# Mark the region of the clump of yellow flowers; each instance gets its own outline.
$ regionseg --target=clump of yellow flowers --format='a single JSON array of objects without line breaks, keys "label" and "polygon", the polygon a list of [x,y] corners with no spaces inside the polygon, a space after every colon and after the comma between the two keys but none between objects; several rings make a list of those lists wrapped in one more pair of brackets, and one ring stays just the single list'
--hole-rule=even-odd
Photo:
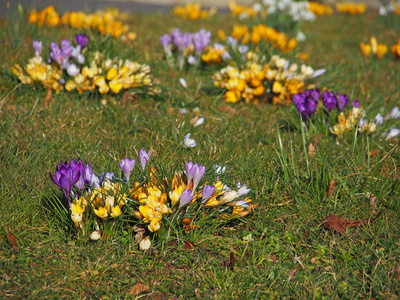
[{"label": "clump of yellow flowers", "polygon": [[365,3],[364,2],[358,3],[349,2],[347,3],[337,3],[336,6],[336,10],[341,13],[347,13],[351,15],[362,14],[366,12],[367,7]]},{"label": "clump of yellow flowers", "polygon": [[91,29],[99,32],[104,36],[109,34],[113,37],[118,38],[122,36],[125,40],[133,40],[136,38],[136,34],[132,32],[129,32],[129,26],[124,24],[117,19],[123,19],[127,16],[116,9],[99,10],[92,14],[87,14],[81,11],[68,11],[62,16],[55,10],[54,6],[49,6],[40,11],[32,10],[29,14],[28,18],[29,22],[34,24],[51,26],[53,27],[61,25],[67,25],[77,29]]},{"label": "clump of yellow flowers", "polygon": [[[228,6],[232,16],[235,17],[244,18],[253,17],[253,18],[258,16],[259,12],[254,9],[254,7],[250,6],[245,6],[238,4],[234,1],[229,1]],[[265,10],[263,11],[262,12],[262,16],[264,16],[265,17],[267,15]]]},{"label": "clump of yellow flowers", "polygon": [[295,48],[297,44],[296,38],[290,38],[286,33],[280,32],[271,27],[269,27],[263,24],[259,24],[252,27],[251,29],[247,26],[242,25],[238,25],[234,26],[231,35],[234,38],[239,42],[243,44],[254,43],[252,44],[258,45],[261,41],[265,41],[271,43],[274,48],[277,48],[281,51],[288,52]]},{"label": "clump of yellow flowers", "polygon": [[[197,163],[186,162],[185,172],[174,172],[172,176],[166,176],[160,173],[157,168],[153,167],[147,172],[150,153],[142,149],[138,154],[138,160],[140,167],[135,169],[136,161],[129,158],[122,159],[119,164],[123,177],[118,177],[111,173],[103,173],[100,178],[95,175],[90,164],[84,165],[81,159],[77,160],[71,159],[69,163],[62,161],[56,168],[55,175],[50,173],[51,180],[62,190],[69,203],[69,216],[78,234],[85,234],[90,231],[91,240],[106,239],[117,234],[119,230],[125,230],[133,224],[133,230],[140,229],[142,234],[136,239],[141,249],[146,250],[151,246],[151,237],[163,237],[168,240],[171,229],[174,228],[174,232],[188,233],[205,224],[209,227],[210,222],[220,223],[246,216],[257,207],[247,195],[251,190],[244,184],[237,183],[237,189],[231,189],[219,180],[217,176],[225,172],[225,167],[216,166],[214,175],[214,179],[204,179],[206,167]],[[207,181],[214,182],[208,186]]]},{"label": "clump of yellow flowers", "polygon": [[80,94],[84,91],[92,91],[96,89],[102,94],[110,92],[114,94],[118,93],[122,90],[126,90],[132,88],[137,88],[143,86],[152,86],[153,81],[149,66],[128,60],[129,59],[124,60],[117,57],[110,59],[104,59],[104,54],[98,52],[94,52],[89,66],[84,66],[81,71],[66,82],[65,87],[66,91],[70,91],[76,89]]},{"label": "clump of yellow flowers", "polygon": [[322,74],[325,70],[320,70],[314,71],[311,67],[304,65],[290,64],[288,60],[275,55],[270,58],[269,62],[263,64],[256,54],[250,51],[245,54],[247,61],[241,71],[236,67],[229,65],[214,74],[212,78],[215,86],[227,90],[224,96],[225,101],[229,103],[235,103],[243,99],[247,103],[258,104],[261,99],[265,101],[271,101],[275,104],[289,104],[291,101],[290,95],[303,92],[307,86],[305,81]]},{"label": "clump of yellow flowers", "polygon": [[373,35],[370,39],[370,43],[360,43],[360,49],[363,55],[367,58],[372,54],[376,56],[377,58],[381,58],[386,54],[388,50],[388,46],[385,44],[379,44],[374,36]]},{"label": "clump of yellow flowers", "polygon": [[309,10],[313,13],[318,16],[326,15],[330,15],[334,12],[333,11],[332,7],[329,6],[321,3],[310,1],[308,1],[309,6]]},{"label": "clump of yellow flowers", "polygon": [[201,9],[201,5],[198,3],[189,3],[184,6],[175,6],[173,9],[173,14],[183,19],[183,20],[187,20],[188,19],[193,21],[199,19],[204,19],[208,17],[212,16],[217,12],[216,8],[211,8],[208,10]]},{"label": "clump of yellow flowers", "polygon": [[55,90],[58,93],[65,88],[68,91],[76,90],[80,93],[87,91],[94,91],[98,90],[101,94],[111,93],[116,94],[123,90],[141,87],[148,87],[149,92],[156,93],[157,89],[153,85],[153,81],[149,66],[117,57],[110,59],[105,59],[104,54],[97,51],[92,53],[87,53],[88,38],[83,34],[75,36],[77,45],[73,46],[69,40],[63,40],[61,43],[61,49],[55,41],[51,43],[49,60],[45,60],[41,55],[43,46],[41,41],[33,41],[33,47],[35,52],[35,56],[29,60],[25,68],[17,64],[10,68],[11,70],[23,84],[31,84],[38,83],[46,88]]}]

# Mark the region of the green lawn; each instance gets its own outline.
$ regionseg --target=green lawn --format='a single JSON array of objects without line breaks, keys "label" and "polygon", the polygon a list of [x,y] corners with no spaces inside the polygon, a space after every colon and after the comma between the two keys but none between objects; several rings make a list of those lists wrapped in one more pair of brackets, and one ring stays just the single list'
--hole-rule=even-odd
[{"label": "green lawn", "polygon": [[[350,134],[338,142],[328,130],[324,130],[315,157],[308,156],[306,148],[313,140],[314,134],[303,134],[290,123],[298,118],[294,106],[228,104],[223,101],[221,93],[212,87],[211,68],[193,69],[181,72],[169,69],[157,38],[177,27],[190,31],[206,28],[211,31],[214,42],[219,28],[229,32],[238,21],[227,15],[218,15],[202,21],[185,22],[165,14],[131,15],[129,24],[139,37],[129,46],[113,40],[113,51],[150,65],[163,90],[157,97],[140,94],[136,100],[126,104],[108,99],[106,106],[100,104],[101,97],[62,92],[54,95],[48,104],[44,102],[46,89],[20,85],[9,70],[12,65],[32,55],[31,42],[36,37],[50,41],[73,37],[77,31],[61,27],[44,29],[26,36],[21,49],[13,49],[8,41],[3,20],[0,33],[1,46],[0,145],[0,298],[97,298],[110,299],[136,297],[155,299],[201,299],[318,298],[355,298],[396,299],[400,293],[400,224],[399,177],[400,155],[398,138],[387,141],[381,137]],[[90,162],[96,171],[118,171],[118,162],[125,157],[136,158],[140,148],[152,149],[151,162],[162,167],[183,169],[187,160],[202,163],[210,174],[215,163],[228,167],[222,180],[232,187],[239,181],[251,188],[250,197],[260,206],[245,218],[211,230],[204,224],[198,229],[165,244],[157,243],[147,252],[140,251],[131,231],[126,230],[115,239],[95,241],[76,237],[52,211],[47,200],[62,194],[48,177],[58,163],[73,157]],[[400,36],[400,17],[367,14],[362,16],[332,15],[301,26],[308,39],[296,49],[311,55],[307,63],[314,67],[328,69],[317,84],[356,99],[374,115],[379,112],[385,115],[400,102],[400,63],[390,52],[382,59],[363,59],[357,42],[367,42],[372,34],[381,42],[393,45]],[[376,211],[385,210],[372,224],[345,229],[342,235],[324,228],[324,219],[331,214],[350,220],[370,218],[371,209],[367,191],[378,198]],[[202,126],[194,127],[190,124],[195,106],[206,119]],[[181,141],[189,132],[199,145],[192,149],[182,148]],[[134,297],[129,292],[139,282],[151,289]],[[179,77],[186,78],[189,87],[186,92],[179,84]],[[332,179],[336,182],[332,195],[327,194]],[[190,110],[187,114],[178,114],[178,107]]]}]

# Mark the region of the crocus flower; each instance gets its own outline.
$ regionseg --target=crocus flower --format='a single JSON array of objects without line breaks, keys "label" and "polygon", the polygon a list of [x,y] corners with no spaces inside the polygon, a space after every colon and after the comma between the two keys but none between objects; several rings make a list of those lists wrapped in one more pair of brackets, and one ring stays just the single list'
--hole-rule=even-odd
[{"label": "crocus flower", "polygon": [[197,62],[198,60],[199,59],[192,55],[189,55],[188,60],[188,64],[191,65],[195,65]]},{"label": "crocus flower", "polygon": [[76,163],[74,159],[71,159],[69,164],[63,161],[56,167],[55,177],[51,172],[50,177],[53,182],[62,189],[70,205],[71,204],[70,197],[71,190],[73,185],[79,181],[84,170],[83,167],[83,163],[80,159]]},{"label": "crocus flower", "polygon": [[302,115],[303,119],[307,119],[309,115],[314,114],[318,106],[318,101],[320,94],[318,89],[311,89],[313,90],[308,90],[302,93],[292,95],[292,100],[300,114]]},{"label": "crocus flower", "polygon": [[196,141],[194,139],[190,138],[191,133],[188,133],[184,138],[182,142],[181,143],[184,147],[191,148],[196,147],[197,145]]},{"label": "crocus flower", "polygon": [[67,60],[72,56],[73,49],[71,45],[69,40],[62,40],[61,43],[61,48],[63,55],[64,59],[68,59]]},{"label": "crocus flower", "polygon": [[187,189],[183,191],[180,197],[180,201],[179,208],[181,208],[186,205],[190,203],[192,200],[193,199],[192,190],[188,189]]},{"label": "crocus flower", "polygon": [[168,47],[172,42],[172,39],[170,35],[168,34],[166,34],[162,36],[159,39],[159,40],[161,44],[164,48]]},{"label": "crocus flower", "polygon": [[336,94],[337,96],[338,104],[338,108],[341,113],[346,106],[347,106],[349,99],[347,95],[344,95]]},{"label": "crocus flower", "polygon": [[144,171],[145,169],[145,168],[150,158],[150,151],[147,152],[142,148],[139,153],[138,155],[139,157],[139,161],[141,166]]},{"label": "crocus flower", "polygon": [[195,127],[202,125],[204,123],[205,119],[206,118],[202,117],[198,119],[193,125]]},{"label": "crocus flower", "polygon": [[357,100],[353,100],[352,103],[353,103],[353,107],[355,108],[359,108],[359,101]]},{"label": "crocus flower", "polygon": [[195,49],[197,55],[201,54],[205,48],[209,45],[210,41],[211,33],[210,31],[206,31],[205,29],[201,29],[201,30],[193,35],[193,42]]},{"label": "crocus flower", "polygon": [[378,114],[375,118],[375,122],[377,126],[381,126],[383,122],[384,118],[383,117],[379,112]]},{"label": "crocus flower", "polygon": [[40,41],[35,40],[34,42],[33,40],[33,48],[35,52],[35,56],[38,57],[39,57],[42,51],[43,45],[42,47],[42,42]]},{"label": "crocus flower", "polygon": [[213,186],[205,185],[203,189],[202,202],[203,203],[204,203],[212,196],[215,191],[215,186]]},{"label": "crocus flower", "polygon": [[173,42],[177,48],[181,51],[183,51],[187,49],[187,48],[191,43],[191,35],[188,33],[186,33],[176,32],[174,36],[173,34]]},{"label": "crocus flower", "polygon": [[88,45],[88,39],[86,35],[87,34],[78,34],[75,36],[76,40],[76,41],[82,50]]},{"label": "crocus flower", "polygon": [[400,119],[400,111],[398,107],[394,107],[387,116],[386,118],[389,119]]},{"label": "crocus flower", "polygon": [[249,48],[247,45],[240,45],[238,48],[239,52],[243,55],[244,55],[248,52]]},{"label": "crocus flower", "polygon": [[252,189],[246,188],[248,187],[244,184],[238,191],[239,196],[243,196],[248,194],[251,190]]},{"label": "crocus flower", "polygon": [[75,75],[79,74],[80,71],[75,64],[70,64],[67,68],[67,72],[69,76],[77,76]]},{"label": "crocus flower", "polygon": [[330,112],[335,108],[336,108],[338,104],[337,105],[337,100],[333,92],[324,91],[322,95],[323,104],[328,111]]},{"label": "crocus flower", "polygon": [[[237,40],[231,36],[229,36],[226,41],[226,44],[232,46],[230,47],[235,48],[237,44]],[[215,45],[214,43],[214,47],[215,49]]]},{"label": "crocus flower", "polygon": [[[204,175],[205,171],[205,167],[206,166],[202,165],[198,167],[197,167],[194,173],[193,174],[193,194],[196,189],[201,179]],[[197,166],[199,165],[197,164],[196,164]],[[193,170],[193,167],[192,168]]]},{"label": "crocus flower", "polygon": [[51,51],[50,54],[51,59],[58,63],[60,65],[62,65],[63,61],[63,55],[61,50],[58,46],[57,43],[53,42],[52,42],[50,46]]},{"label": "crocus flower", "polygon": [[179,81],[182,87],[185,87],[183,88],[187,89],[187,83],[185,79],[183,78],[179,78]]},{"label": "crocus flower", "polygon": [[389,131],[386,136],[386,140],[392,139],[393,138],[400,134],[400,130],[395,127],[392,127]]},{"label": "crocus flower", "polygon": [[135,160],[132,159],[132,160],[127,157],[127,158],[124,159],[120,161],[119,165],[125,176],[127,180],[128,182],[131,174],[131,173],[134,168],[135,164]]},{"label": "crocus flower", "polygon": [[[190,160],[188,163],[187,161],[185,167],[186,169],[187,181],[187,186],[189,186],[193,178],[194,173],[196,170],[198,166],[198,164],[194,165]],[[195,168],[192,167],[196,166],[195,167]]]}]

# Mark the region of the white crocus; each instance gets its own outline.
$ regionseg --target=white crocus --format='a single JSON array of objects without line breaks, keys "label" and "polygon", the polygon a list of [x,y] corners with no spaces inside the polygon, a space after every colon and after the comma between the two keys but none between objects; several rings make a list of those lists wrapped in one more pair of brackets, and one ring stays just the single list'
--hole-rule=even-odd
[{"label": "white crocus", "polygon": [[206,118],[202,117],[198,119],[193,125],[196,127],[202,125],[204,123],[205,119]]},{"label": "white crocus", "polygon": [[187,89],[187,83],[185,79],[183,78],[179,78],[179,81],[182,87],[185,87],[183,88]]},{"label": "white crocus", "polygon": [[79,74],[80,70],[80,69],[77,68],[75,64],[70,64],[67,69],[67,72],[69,76],[75,76]]},{"label": "white crocus", "polygon": [[184,138],[182,142],[181,143],[184,147],[189,148],[193,148],[197,146],[197,144],[195,140],[191,138],[190,137],[191,134],[189,132]]}]

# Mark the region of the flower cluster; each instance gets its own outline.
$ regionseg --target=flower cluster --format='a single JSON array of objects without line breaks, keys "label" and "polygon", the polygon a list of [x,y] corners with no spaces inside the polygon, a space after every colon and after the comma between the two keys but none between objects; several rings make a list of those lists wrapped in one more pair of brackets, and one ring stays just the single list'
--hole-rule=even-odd
[{"label": "flower cluster", "polygon": [[[111,230],[117,220],[125,220],[147,228],[148,232],[147,236],[167,230],[172,226],[181,224],[186,233],[198,227],[194,222],[208,217],[207,222],[243,217],[249,214],[256,206],[247,195],[250,191],[246,185],[238,185],[238,190],[232,190],[216,178],[210,186],[204,179],[206,166],[191,162],[186,162],[185,172],[177,172],[171,177],[166,177],[158,172],[155,167],[150,168],[149,174],[145,171],[150,158],[150,153],[141,148],[138,157],[140,167],[135,169],[135,161],[128,158],[121,160],[119,165],[124,177],[119,179],[112,173],[105,173],[99,178],[95,175],[89,162],[85,167],[82,161],[71,159],[70,163],[63,162],[56,167],[55,175],[50,173],[51,180],[62,190],[68,201],[70,217],[77,232],[84,234],[92,230],[91,239],[98,239],[102,237],[104,231],[108,235],[112,234]],[[215,176],[226,170],[220,167],[215,170]],[[141,240],[145,240],[150,248],[149,239],[142,235]]]},{"label": "flower cluster", "polygon": [[391,1],[385,5],[381,5],[379,9],[379,15],[384,16],[385,16],[389,13],[395,12],[396,14],[400,15],[400,1],[398,0],[396,1]]},{"label": "flower cluster", "polygon": [[352,15],[361,14],[365,13],[367,8],[366,4],[362,2],[361,3],[357,3],[350,2],[346,3],[337,3],[336,6],[336,10],[340,13],[346,13]]},{"label": "flower cluster", "polygon": [[257,56],[249,50],[244,56],[249,59],[246,63],[242,71],[235,67],[229,65],[213,75],[212,78],[216,87],[222,88],[227,90],[224,96],[226,102],[235,103],[242,99],[247,103],[252,102],[256,104],[263,98],[267,97],[267,100],[271,100],[275,104],[287,104],[290,100],[290,95],[302,92],[306,87],[305,81],[322,74],[325,70],[319,70],[315,71],[309,66],[303,65],[299,68],[297,64],[291,64],[285,59],[274,55],[267,64],[257,63]]},{"label": "flower cluster", "polygon": [[256,45],[263,41],[270,43],[272,43],[273,48],[277,48],[281,51],[288,52],[295,48],[297,44],[296,38],[291,38],[285,33],[276,31],[275,29],[267,26],[263,24],[259,24],[254,26],[250,30],[248,26],[237,25],[233,27],[233,30],[231,36],[239,42],[243,44],[247,44],[250,42]]},{"label": "flower cluster", "polygon": [[232,16],[236,18],[243,19],[245,19],[251,17],[256,17],[260,14],[262,14],[262,16],[266,16],[266,11],[262,11],[258,10],[259,6],[254,7],[250,6],[246,6],[238,4],[237,3],[233,1],[229,1],[228,6]]},{"label": "flower cluster", "polygon": [[117,93],[122,89],[136,88],[142,86],[152,86],[152,79],[149,66],[136,63],[129,60],[122,60],[117,57],[105,60],[103,54],[96,52],[87,54],[86,47],[88,43],[88,38],[84,35],[76,35],[76,44],[74,47],[69,40],[61,40],[61,49],[57,43],[52,42],[50,48],[50,57],[46,61],[41,55],[43,48],[43,43],[40,41],[33,41],[33,47],[36,55],[28,61],[28,63],[24,69],[18,64],[11,67],[12,71],[23,84],[34,84],[36,81],[46,88],[53,89],[58,93],[64,88],[68,91],[76,89],[80,94],[84,91],[93,91],[97,89],[102,95],[109,92]]},{"label": "flower cluster", "polygon": [[220,64],[230,58],[227,48],[223,45],[219,43],[215,43],[211,46],[207,47],[205,51],[201,56],[202,60],[207,64]]},{"label": "flower cluster", "polygon": [[90,29],[98,31],[104,36],[109,34],[114,37],[118,38],[124,35],[125,39],[133,40],[136,38],[136,34],[132,32],[129,32],[129,27],[116,19],[122,19],[125,16],[116,9],[99,10],[92,14],[86,14],[82,11],[72,12],[66,11],[62,18],[53,6],[49,6],[41,11],[33,10],[30,13],[28,17],[29,22],[34,24],[51,26],[68,25],[76,29]]},{"label": "flower cluster", "polygon": [[333,11],[332,7],[329,6],[321,3],[310,1],[308,1],[309,5],[309,10],[317,16],[328,15],[330,15],[334,12]]},{"label": "flower cluster", "polygon": [[[268,15],[277,14],[285,14],[291,17],[293,21],[297,22],[302,20],[307,21],[314,21],[316,17],[315,13],[311,10],[311,6],[308,1],[281,0],[263,0],[263,4],[266,8]],[[315,4],[314,7],[315,9]]]},{"label": "flower cluster", "polygon": [[173,52],[177,52],[177,58],[179,69],[183,69],[186,59],[188,64],[192,65],[197,63],[201,55],[210,42],[211,32],[202,29],[195,33],[181,32],[179,28],[177,28],[170,34],[165,34],[159,38],[160,42],[163,47],[167,60],[171,68],[174,64]]},{"label": "flower cluster", "polygon": [[173,9],[173,14],[185,20],[189,19],[190,20],[204,19],[210,16],[212,16],[218,11],[214,8],[212,8],[207,11],[208,10],[205,10],[201,9],[201,5],[198,3],[191,4],[189,3],[184,6],[175,6]]},{"label": "flower cluster", "polygon": [[373,35],[370,39],[370,43],[369,44],[361,43],[359,44],[361,52],[366,57],[370,57],[371,53],[377,57],[377,58],[381,58],[386,54],[388,50],[388,46],[385,44],[378,44],[377,40]]}]

